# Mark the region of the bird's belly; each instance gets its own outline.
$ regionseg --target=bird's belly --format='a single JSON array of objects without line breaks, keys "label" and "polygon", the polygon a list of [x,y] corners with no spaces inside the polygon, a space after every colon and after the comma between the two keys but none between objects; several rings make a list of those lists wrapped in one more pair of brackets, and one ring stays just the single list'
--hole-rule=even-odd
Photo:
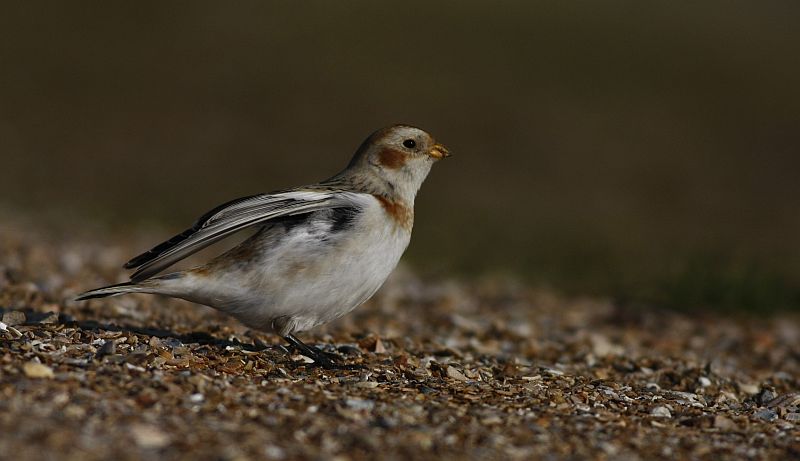
[{"label": "bird's belly", "polygon": [[410,233],[377,216],[372,216],[368,209],[352,227],[340,232],[313,232],[298,231],[287,234],[280,241],[264,244],[264,249],[248,264],[226,281],[228,289],[235,287],[236,295],[232,301],[216,307],[233,315],[250,327],[267,330],[280,330],[279,333],[306,330],[344,315],[371,297],[380,287],[397,264],[410,239]]}]

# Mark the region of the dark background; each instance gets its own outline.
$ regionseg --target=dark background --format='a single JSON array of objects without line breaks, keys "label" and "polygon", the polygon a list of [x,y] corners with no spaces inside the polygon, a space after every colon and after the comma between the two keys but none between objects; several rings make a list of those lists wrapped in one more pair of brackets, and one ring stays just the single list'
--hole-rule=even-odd
[{"label": "dark background", "polygon": [[437,165],[418,198],[415,235],[407,257],[424,274],[507,274],[567,292],[607,295],[626,302],[694,309],[707,307],[759,309],[800,307],[800,90],[800,3],[794,1],[669,3],[617,2],[319,2],[133,2],[122,4],[62,2],[5,4],[0,19],[0,204],[7,212],[61,217],[62,222],[93,223],[133,234],[148,226],[163,226],[160,235],[181,229],[206,210],[233,197],[313,182],[338,172],[364,137],[381,126],[403,121],[429,130],[456,155]]}]

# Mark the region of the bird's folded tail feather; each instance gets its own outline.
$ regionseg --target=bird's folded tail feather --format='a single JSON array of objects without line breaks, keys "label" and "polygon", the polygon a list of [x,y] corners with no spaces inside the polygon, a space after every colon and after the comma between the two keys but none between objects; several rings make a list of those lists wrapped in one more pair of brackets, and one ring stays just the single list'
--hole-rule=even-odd
[{"label": "bird's folded tail feather", "polygon": [[78,301],[97,298],[101,298],[118,295],[145,291],[148,288],[132,282],[125,282],[88,291],[77,296],[75,300]]}]

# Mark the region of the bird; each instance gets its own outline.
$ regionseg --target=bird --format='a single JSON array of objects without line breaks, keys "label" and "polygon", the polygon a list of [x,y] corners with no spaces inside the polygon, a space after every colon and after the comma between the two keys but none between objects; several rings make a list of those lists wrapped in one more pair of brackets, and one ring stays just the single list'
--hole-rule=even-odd
[{"label": "bird", "polygon": [[[285,190],[242,197],[223,204],[202,215],[191,227],[128,261],[123,268],[134,270],[129,281],[87,291],[76,297],[77,301],[136,293],[164,295],[212,307],[235,318],[249,328],[279,335],[296,350],[324,368],[348,367],[317,347],[305,344],[296,335],[345,315],[372,297],[393,271],[409,244],[413,226],[415,197],[435,162],[452,155],[448,149],[427,132],[414,126],[399,124],[379,129],[366,138],[341,172],[321,182]],[[210,245],[245,229],[255,232],[239,244],[202,264],[183,270],[163,273],[176,263]]]}]

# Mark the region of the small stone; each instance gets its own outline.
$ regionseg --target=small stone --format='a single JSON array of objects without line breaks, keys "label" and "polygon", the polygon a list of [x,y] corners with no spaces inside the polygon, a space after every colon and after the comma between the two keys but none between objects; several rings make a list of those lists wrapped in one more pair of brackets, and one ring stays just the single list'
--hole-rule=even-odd
[{"label": "small stone", "polygon": [[111,355],[116,354],[116,344],[114,340],[105,340],[100,348],[97,353],[98,356]]},{"label": "small stone", "polygon": [[21,311],[10,311],[3,314],[2,321],[4,323],[8,326],[12,326],[19,325],[25,323],[27,319],[25,313]]},{"label": "small stone", "polygon": [[714,424],[713,422],[714,427],[724,431],[730,431],[737,430],[738,428],[737,424],[731,419],[723,415],[716,415],[714,419]]},{"label": "small stone", "polygon": [[386,353],[386,349],[383,343],[379,337],[376,340],[374,348],[374,352],[379,354]]},{"label": "small stone", "polygon": [[646,390],[650,391],[651,392],[657,392],[661,390],[661,388],[657,383],[653,382],[648,382],[645,386]]},{"label": "small stone", "polygon": [[698,378],[698,382],[701,387],[706,388],[704,387],[708,387],[712,384],[711,380],[706,377],[701,376],[701,377]]},{"label": "small stone", "polygon": [[753,384],[739,383],[739,389],[743,392],[750,395],[754,395],[758,393],[759,391],[759,386],[755,384]]},{"label": "small stone", "polygon": [[595,355],[599,357],[604,357],[608,355],[613,355],[619,353],[619,348],[614,346],[606,337],[599,334],[594,334],[590,336],[590,341],[592,345],[592,350]]},{"label": "small stone", "polygon": [[164,447],[170,443],[170,439],[167,433],[153,426],[140,424],[137,424],[132,426],[130,431],[136,444],[142,448],[149,449],[159,449]]},{"label": "small stone", "polygon": [[[161,346],[166,347],[173,349],[182,347],[183,343],[178,339],[169,337],[170,338],[163,338],[159,341]],[[264,343],[256,338],[256,341],[265,347]]]},{"label": "small stone", "polygon": [[467,380],[466,376],[454,367],[452,366],[448,366],[447,369],[447,375],[449,378],[457,380],[466,382]]},{"label": "small stone", "polygon": [[138,366],[128,362],[126,362],[125,365],[127,369],[136,371],[144,373],[147,370],[142,367]]},{"label": "small stone", "polygon": [[615,446],[612,443],[603,441],[599,444],[599,448],[606,454],[612,457],[616,455],[619,451],[619,449]]},{"label": "small stone", "polygon": [[653,408],[650,413],[652,416],[656,417],[667,418],[671,418],[672,416],[670,410],[666,407],[662,406],[658,406],[658,407]]},{"label": "small stone", "polygon": [[83,408],[78,405],[69,404],[63,409],[63,413],[66,417],[71,419],[80,420],[85,417],[86,413],[86,409]]},{"label": "small stone", "polygon": [[373,400],[360,399],[356,399],[352,398],[346,400],[345,403],[348,407],[354,410],[361,410],[368,411],[373,409],[375,404]]},{"label": "small stone", "polygon": [[762,402],[762,406],[765,406],[769,408],[781,408],[786,409],[796,407],[800,404],[800,393],[790,393],[775,397],[772,395],[764,397],[773,397]]},{"label": "small stone", "polygon": [[778,418],[778,414],[774,411],[770,409],[762,409],[754,414],[755,417],[762,420],[770,422],[775,420]]},{"label": "small stone", "polygon": [[362,381],[364,382],[359,382],[355,384],[356,387],[361,388],[372,389],[377,388],[379,384],[377,382],[373,381]]},{"label": "small stone", "polygon": [[313,358],[300,354],[291,357],[291,359],[295,361],[299,361],[308,364],[315,363]]},{"label": "small stone", "polygon": [[563,376],[565,372],[556,369],[548,368],[543,368],[542,370],[543,372],[552,376]]},{"label": "small stone", "polygon": [[54,312],[50,312],[42,316],[39,320],[38,318],[38,323],[43,324],[57,324],[59,321],[59,314]]},{"label": "small stone", "polygon": [[24,372],[27,377],[37,379],[43,378],[46,379],[52,379],[54,376],[53,370],[49,367],[43,364],[36,362],[31,361],[24,364],[23,369]]},{"label": "small stone", "polygon": [[286,456],[285,451],[281,448],[277,446],[273,445],[268,445],[264,450],[265,455],[268,459],[283,460]]},{"label": "small stone", "polygon": [[755,401],[761,406],[768,406],[768,403],[775,399],[775,393],[767,389],[762,389],[755,398]]}]

